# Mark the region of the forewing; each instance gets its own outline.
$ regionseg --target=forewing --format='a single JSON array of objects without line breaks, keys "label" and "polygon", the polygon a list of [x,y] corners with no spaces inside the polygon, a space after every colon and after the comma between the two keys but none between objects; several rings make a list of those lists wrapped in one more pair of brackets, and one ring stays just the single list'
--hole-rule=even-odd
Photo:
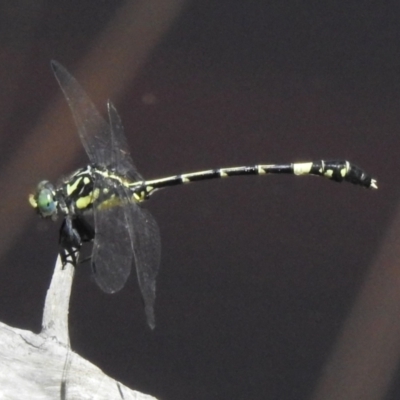
[{"label": "forewing", "polygon": [[[126,216],[126,200],[124,205],[116,205],[108,207],[103,203],[101,194],[94,208],[95,234],[92,257],[92,264],[95,278],[98,285],[102,290],[108,293],[112,293],[120,290],[124,285],[130,273],[133,258],[132,243],[129,226],[129,222]],[[109,179],[99,177],[96,181],[95,190],[98,189],[100,193],[105,188],[116,191],[119,189],[113,187]]]},{"label": "forewing", "polygon": [[51,64],[53,71],[71,110],[76,124],[81,141],[87,153],[92,164],[114,169],[118,173],[131,179],[137,181],[144,180],[138,172],[134,165],[130,156],[121,120],[113,104],[109,101],[108,103],[109,125],[99,113],[94,105],[84,90],[74,77],[60,64],[53,60]]},{"label": "forewing", "polygon": [[51,64],[53,71],[71,110],[76,124],[81,141],[87,153],[91,163],[107,167],[111,164],[111,141],[110,128],[107,122],[103,119],[86,93],[74,77],[60,64],[53,60]]},{"label": "forewing", "polygon": [[128,147],[122,123],[119,114],[109,99],[107,105],[111,130],[111,154],[112,164],[119,175],[124,176],[133,181],[143,181],[143,177],[138,172],[132,161]]}]

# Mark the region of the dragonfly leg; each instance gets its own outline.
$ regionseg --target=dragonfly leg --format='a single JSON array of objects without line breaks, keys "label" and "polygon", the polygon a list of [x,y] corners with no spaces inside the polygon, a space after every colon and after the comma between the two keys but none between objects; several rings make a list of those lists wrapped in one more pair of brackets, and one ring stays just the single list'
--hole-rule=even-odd
[{"label": "dragonfly leg", "polygon": [[79,234],[77,230],[74,226],[72,218],[70,216],[66,216],[64,220],[60,229],[60,235],[59,244],[61,249],[60,252],[63,267],[68,263],[70,263],[76,267],[79,250],[82,244],[81,236]]},{"label": "dragonfly leg", "polygon": [[70,263],[75,266],[77,265],[78,261],[79,251],[83,242],[88,242],[93,240],[94,236],[94,229],[83,217],[79,216],[73,218],[70,216],[66,216],[60,230],[60,245],[61,249],[60,253],[63,265]]}]

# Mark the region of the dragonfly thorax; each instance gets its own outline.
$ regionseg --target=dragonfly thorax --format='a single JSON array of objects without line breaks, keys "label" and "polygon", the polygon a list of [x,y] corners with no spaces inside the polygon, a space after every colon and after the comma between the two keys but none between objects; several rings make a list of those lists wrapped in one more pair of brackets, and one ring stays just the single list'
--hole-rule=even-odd
[{"label": "dragonfly thorax", "polygon": [[94,200],[94,179],[93,166],[89,165],[87,167],[79,169],[67,178],[58,189],[58,195],[61,201],[60,202],[65,213],[70,215],[81,214],[92,208]]},{"label": "dragonfly thorax", "polygon": [[[106,209],[112,207],[124,205],[128,202],[139,202],[144,200],[147,196],[146,188],[142,182],[133,182],[110,169],[100,167],[92,165],[88,165],[87,167],[80,169],[70,176],[57,191],[60,207],[58,208],[66,214],[72,215],[85,214],[92,211],[93,208]],[[121,200],[121,188],[126,193]],[[63,209],[65,204],[65,212]]]}]

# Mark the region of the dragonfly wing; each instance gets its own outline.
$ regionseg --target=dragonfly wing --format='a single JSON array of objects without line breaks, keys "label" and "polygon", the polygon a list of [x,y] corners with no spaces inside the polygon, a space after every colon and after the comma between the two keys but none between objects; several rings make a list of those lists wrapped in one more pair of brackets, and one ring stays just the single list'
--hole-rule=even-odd
[{"label": "dragonfly wing", "polygon": [[[129,226],[130,222],[127,218],[126,207],[123,202],[128,200],[122,199],[121,205],[110,205],[110,203],[104,202],[101,195],[96,202],[93,210],[95,226],[95,234],[92,257],[92,265],[95,278],[97,284],[104,292],[111,293],[119,291],[124,285],[130,273],[133,258],[132,243]],[[104,189],[117,191],[119,189],[112,186],[106,177],[102,179],[99,177],[96,181],[95,190],[98,189],[100,193]],[[133,206],[139,207],[135,204]]]},{"label": "dragonfly wing", "polygon": [[[151,214],[134,202],[130,202],[130,190],[118,184],[114,188],[117,197],[120,201],[120,205],[111,205],[107,207],[100,195],[94,210],[94,215],[96,230],[93,249],[92,262],[96,282],[103,291],[110,293],[120,290],[124,285],[129,275],[133,257],[135,262],[139,285],[142,294],[148,324],[153,329],[155,325],[154,308],[156,285],[156,279],[160,262],[160,236],[158,226]],[[110,182],[100,182],[97,187],[111,187]],[[107,178],[100,179],[100,181],[107,181]]]},{"label": "dragonfly wing", "polygon": [[110,128],[106,121],[101,116],[88,96],[76,79],[60,64],[53,60],[51,64],[54,74],[62,90],[72,112],[78,131],[81,141],[91,162],[91,163],[103,166],[108,166],[111,158],[110,150],[111,146]]},{"label": "dragonfly wing", "polygon": [[[155,281],[159,266],[160,254],[160,240],[158,227],[152,216],[146,211],[141,209],[135,202],[130,202],[131,193],[124,185],[104,176],[97,174],[93,192],[99,195],[93,207],[95,235],[93,248],[92,263],[96,281],[102,290],[110,293],[120,290],[124,285],[130,273],[132,258],[134,257],[141,291],[144,301],[149,326],[154,327],[154,321]],[[80,138],[92,164],[107,168],[112,172],[131,181],[144,181],[133,165],[129,152],[120,117],[112,103],[108,101],[108,110],[109,124],[102,118],[86,93],[73,76],[59,63],[52,61],[52,67],[57,80],[65,96],[74,117],[78,130]],[[108,201],[111,193],[115,194],[115,199],[119,199],[119,205]]]},{"label": "dragonfly wing", "polygon": [[111,130],[111,165],[115,166],[117,173],[128,178],[130,181],[144,181],[143,177],[139,174],[132,161],[128,147],[122,123],[119,115],[116,109],[109,99],[107,104],[109,119]]},{"label": "dragonfly wing", "polygon": [[161,245],[159,229],[157,224],[150,212],[142,208],[135,203],[131,203],[126,209],[127,215],[127,219],[131,221],[129,224],[129,230],[133,243],[133,249],[138,280],[144,303],[146,316],[148,324],[153,330],[155,326],[154,307],[156,293],[156,278],[159,270],[161,250]]},{"label": "dragonfly wing", "polygon": [[128,176],[132,179],[139,181],[143,179],[137,171],[130,157],[121,121],[117,112],[113,106],[108,106],[109,118],[111,127],[99,113],[87,94],[75,78],[60,64],[53,60],[51,65],[56,78],[62,90],[73,115],[81,141],[92,164],[109,168],[114,169],[122,175]]}]

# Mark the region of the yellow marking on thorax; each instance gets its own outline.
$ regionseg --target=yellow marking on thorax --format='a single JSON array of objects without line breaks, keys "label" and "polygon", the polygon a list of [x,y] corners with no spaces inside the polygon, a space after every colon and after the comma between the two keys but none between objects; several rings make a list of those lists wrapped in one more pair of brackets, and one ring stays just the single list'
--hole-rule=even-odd
[{"label": "yellow marking on thorax", "polygon": [[293,164],[293,171],[295,175],[302,175],[309,174],[312,168],[313,163],[312,162],[309,162],[305,163],[297,163]]},{"label": "yellow marking on thorax", "polygon": [[95,191],[90,192],[87,196],[81,197],[80,198],[76,200],[76,207],[81,210],[83,210],[85,209],[91,204],[99,197],[99,193],[100,193],[99,189],[95,189]]},{"label": "yellow marking on thorax", "polygon": [[112,195],[109,199],[105,200],[98,205],[97,208],[100,210],[105,210],[109,209],[113,207],[119,206],[123,203],[120,198],[114,195]]},{"label": "yellow marking on thorax", "polygon": [[124,186],[128,187],[137,182],[132,182],[118,175],[111,173],[108,171],[106,171],[96,170],[96,173],[106,178],[114,179],[115,180],[122,184]]},{"label": "yellow marking on thorax", "polygon": [[77,188],[79,184],[82,180],[82,177],[80,177],[76,179],[75,180],[72,184],[67,184],[66,187],[67,195],[70,196]]}]

